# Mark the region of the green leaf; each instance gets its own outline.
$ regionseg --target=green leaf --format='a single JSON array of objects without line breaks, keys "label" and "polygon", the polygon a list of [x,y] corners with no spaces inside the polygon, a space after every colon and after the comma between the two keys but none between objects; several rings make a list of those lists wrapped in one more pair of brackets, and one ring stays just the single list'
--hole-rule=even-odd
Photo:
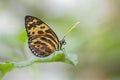
[{"label": "green leaf", "polygon": [[51,55],[47,57],[43,58],[37,57],[31,58],[27,60],[19,62],[12,62],[0,63],[0,79],[8,72],[15,68],[20,68],[32,65],[34,63],[40,63],[55,62],[62,62],[74,65],[78,64],[77,63],[77,57],[73,55],[69,55],[69,56],[65,54],[61,51],[56,51],[56,53],[54,53]]},{"label": "green leaf", "polygon": [[14,67],[14,65],[12,63],[8,62],[4,63],[0,63],[0,80],[2,79],[2,78],[7,72],[11,71]]},{"label": "green leaf", "polygon": [[47,57],[43,58],[36,57],[29,59],[25,61],[19,62],[20,63],[16,62],[13,63],[15,67],[23,67],[28,66],[34,63],[40,63],[53,62],[62,62],[74,65],[78,64],[77,63],[77,56],[73,55],[70,56],[69,54],[69,56],[65,54],[61,51],[56,51],[58,52],[54,53],[51,55]]}]

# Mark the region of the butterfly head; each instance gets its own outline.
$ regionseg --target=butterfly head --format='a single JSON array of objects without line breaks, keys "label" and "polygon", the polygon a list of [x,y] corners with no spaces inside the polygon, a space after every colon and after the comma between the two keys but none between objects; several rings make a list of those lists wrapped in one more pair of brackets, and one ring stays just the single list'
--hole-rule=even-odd
[{"label": "butterfly head", "polygon": [[61,45],[66,45],[66,43],[65,39],[63,39],[60,41]]},{"label": "butterfly head", "polygon": [[66,44],[66,42],[64,38],[60,41],[59,40],[59,45],[60,45],[58,49],[61,50],[62,50],[62,46]]}]

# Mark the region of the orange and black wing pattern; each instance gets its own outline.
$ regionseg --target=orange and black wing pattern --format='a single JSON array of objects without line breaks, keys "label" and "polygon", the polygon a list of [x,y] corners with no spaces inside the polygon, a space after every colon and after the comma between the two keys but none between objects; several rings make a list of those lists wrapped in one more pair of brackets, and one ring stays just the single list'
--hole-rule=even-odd
[{"label": "orange and black wing pattern", "polygon": [[25,26],[27,33],[28,37],[28,41],[29,47],[33,54],[39,57],[44,57],[48,56],[54,52],[55,50],[59,50],[61,46],[60,42],[56,34],[55,33],[49,26],[39,19],[33,16],[31,16],[27,15],[26,17],[25,15]]}]

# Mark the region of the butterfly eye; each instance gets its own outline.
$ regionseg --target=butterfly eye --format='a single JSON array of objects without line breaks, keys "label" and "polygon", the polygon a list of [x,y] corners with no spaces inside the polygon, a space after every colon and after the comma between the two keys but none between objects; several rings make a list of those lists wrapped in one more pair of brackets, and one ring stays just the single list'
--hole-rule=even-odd
[{"label": "butterfly eye", "polygon": [[63,45],[66,45],[66,43],[65,39],[63,39],[59,42]]}]

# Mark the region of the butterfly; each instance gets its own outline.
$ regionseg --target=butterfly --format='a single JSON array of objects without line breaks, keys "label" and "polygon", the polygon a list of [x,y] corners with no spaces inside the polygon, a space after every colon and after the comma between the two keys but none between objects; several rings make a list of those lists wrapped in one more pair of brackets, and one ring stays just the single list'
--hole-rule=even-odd
[{"label": "butterfly", "polygon": [[[66,45],[64,44],[66,43],[64,38],[66,35],[64,36],[62,40],[59,40],[57,36],[53,30],[45,23],[41,20],[33,16],[28,15],[26,16],[25,17],[25,26],[28,38],[28,44],[31,51],[35,56],[41,57],[45,57],[50,55],[56,51],[58,51],[62,49],[62,45]],[[65,34],[69,34],[67,33],[69,32],[73,29],[71,29]]]}]

